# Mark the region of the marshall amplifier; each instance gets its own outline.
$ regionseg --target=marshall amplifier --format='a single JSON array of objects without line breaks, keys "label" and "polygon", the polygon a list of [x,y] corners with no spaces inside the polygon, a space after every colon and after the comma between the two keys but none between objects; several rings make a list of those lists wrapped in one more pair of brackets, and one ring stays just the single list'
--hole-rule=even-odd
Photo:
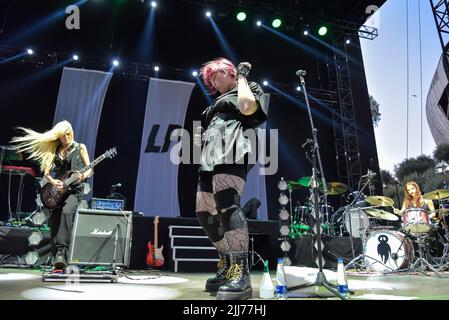
[{"label": "marshall amplifier", "polygon": [[116,266],[128,267],[130,258],[132,226],[132,211],[126,211],[94,210],[86,209],[78,209],[75,216],[69,253],[69,263],[80,265],[112,265],[114,262]]}]

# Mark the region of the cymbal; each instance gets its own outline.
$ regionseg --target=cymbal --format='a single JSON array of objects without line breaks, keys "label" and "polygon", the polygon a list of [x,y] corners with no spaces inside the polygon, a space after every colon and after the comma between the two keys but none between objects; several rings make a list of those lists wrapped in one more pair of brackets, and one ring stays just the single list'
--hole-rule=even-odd
[{"label": "cymbal", "polygon": [[393,206],[394,202],[392,199],[384,196],[371,196],[365,198],[365,201],[374,206]]},{"label": "cymbal", "polygon": [[439,189],[440,190],[435,190],[427,193],[423,195],[423,198],[427,200],[436,200],[443,199],[449,197],[449,190]]},{"label": "cymbal", "polygon": [[[308,176],[306,176],[299,179],[297,180],[299,181],[287,181],[288,184],[294,189],[302,187],[305,188],[309,188],[312,177]],[[320,181],[318,181],[318,184],[319,186],[323,183]]]},{"label": "cymbal", "polygon": [[448,215],[449,213],[449,208],[440,208],[442,209],[437,209],[435,210],[436,212],[444,215]]},{"label": "cymbal", "polygon": [[288,187],[293,190],[294,189],[303,188],[303,186],[297,182],[295,181],[287,181]]},{"label": "cymbal", "polygon": [[[337,182],[331,182],[327,183],[327,194],[330,195],[339,195],[345,193],[348,189],[347,185],[343,183]],[[324,188],[320,187],[320,191],[323,191],[323,189]]]},{"label": "cymbal", "polygon": [[392,213],[385,210],[379,209],[366,209],[364,210],[368,215],[381,219],[391,221],[395,221],[399,220],[399,217],[396,215]]}]

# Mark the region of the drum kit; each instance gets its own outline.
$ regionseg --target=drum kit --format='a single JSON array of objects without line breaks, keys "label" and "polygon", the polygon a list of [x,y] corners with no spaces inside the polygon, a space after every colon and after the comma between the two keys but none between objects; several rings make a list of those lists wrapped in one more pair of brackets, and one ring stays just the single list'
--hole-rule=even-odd
[{"label": "drum kit", "polygon": [[[447,220],[449,213],[449,190],[436,190],[422,195],[425,200],[439,201],[435,212],[437,219],[430,218],[431,212],[424,208],[408,208],[402,212],[394,206],[394,201],[390,198],[383,196],[366,196],[361,192],[357,191],[349,193],[346,199],[350,204],[334,211],[333,207],[326,203],[320,206],[320,214],[322,234],[332,236],[349,236],[352,244],[352,237],[360,238],[362,242],[363,253],[348,263],[346,268],[366,269],[384,273],[407,271],[415,271],[424,272],[429,269],[435,273],[449,268],[449,230]],[[292,212],[291,218],[290,237],[295,239],[311,234],[314,221],[311,215],[312,209],[308,202],[301,205],[298,201]],[[327,186],[327,195],[342,195],[348,191],[348,187],[344,184],[339,182],[329,182]],[[291,191],[301,188],[309,188],[310,177],[304,177],[296,181],[287,181],[291,199]],[[323,190],[322,185],[318,189]]]}]

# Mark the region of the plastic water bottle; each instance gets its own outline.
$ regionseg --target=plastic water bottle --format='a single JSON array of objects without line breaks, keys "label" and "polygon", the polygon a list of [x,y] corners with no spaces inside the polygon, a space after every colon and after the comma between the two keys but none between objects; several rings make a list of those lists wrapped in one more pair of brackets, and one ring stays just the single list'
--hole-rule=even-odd
[{"label": "plastic water bottle", "polygon": [[287,288],[284,270],[283,262],[283,258],[279,258],[278,261],[276,275],[276,298],[279,299],[287,299]]},{"label": "plastic water bottle", "polygon": [[274,287],[269,273],[268,260],[264,261],[264,272],[261,281],[259,289],[259,297],[263,299],[270,299],[274,298]]},{"label": "plastic water bottle", "polygon": [[337,261],[338,262],[337,269],[337,288],[339,293],[346,298],[349,297],[348,283],[346,274],[344,266],[344,262],[343,258],[338,258]]}]

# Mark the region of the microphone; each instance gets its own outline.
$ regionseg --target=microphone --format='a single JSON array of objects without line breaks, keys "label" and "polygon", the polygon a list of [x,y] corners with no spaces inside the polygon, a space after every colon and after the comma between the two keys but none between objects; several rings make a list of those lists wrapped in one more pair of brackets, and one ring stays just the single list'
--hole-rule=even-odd
[{"label": "microphone", "polygon": [[312,143],[312,140],[311,139],[307,139],[306,142],[301,145],[302,148],[306,148],[304,147]]},{"label": "microphone", "polygon": [[304,70],[299,70],[297,71],[296,72],[297,77],[298,76],[302,76],[302,77],[306,75],[306,71]]},{"label": "microphone", "polygon": [[373,179],[377,174],[369,169],[368,170],[367,174],[362,176],[363,177],[370,179]]},{"label": "microphone", "polygon": [[121,183],[118,183],[111,186],[112,189],[118,188],[122,186]]}]

